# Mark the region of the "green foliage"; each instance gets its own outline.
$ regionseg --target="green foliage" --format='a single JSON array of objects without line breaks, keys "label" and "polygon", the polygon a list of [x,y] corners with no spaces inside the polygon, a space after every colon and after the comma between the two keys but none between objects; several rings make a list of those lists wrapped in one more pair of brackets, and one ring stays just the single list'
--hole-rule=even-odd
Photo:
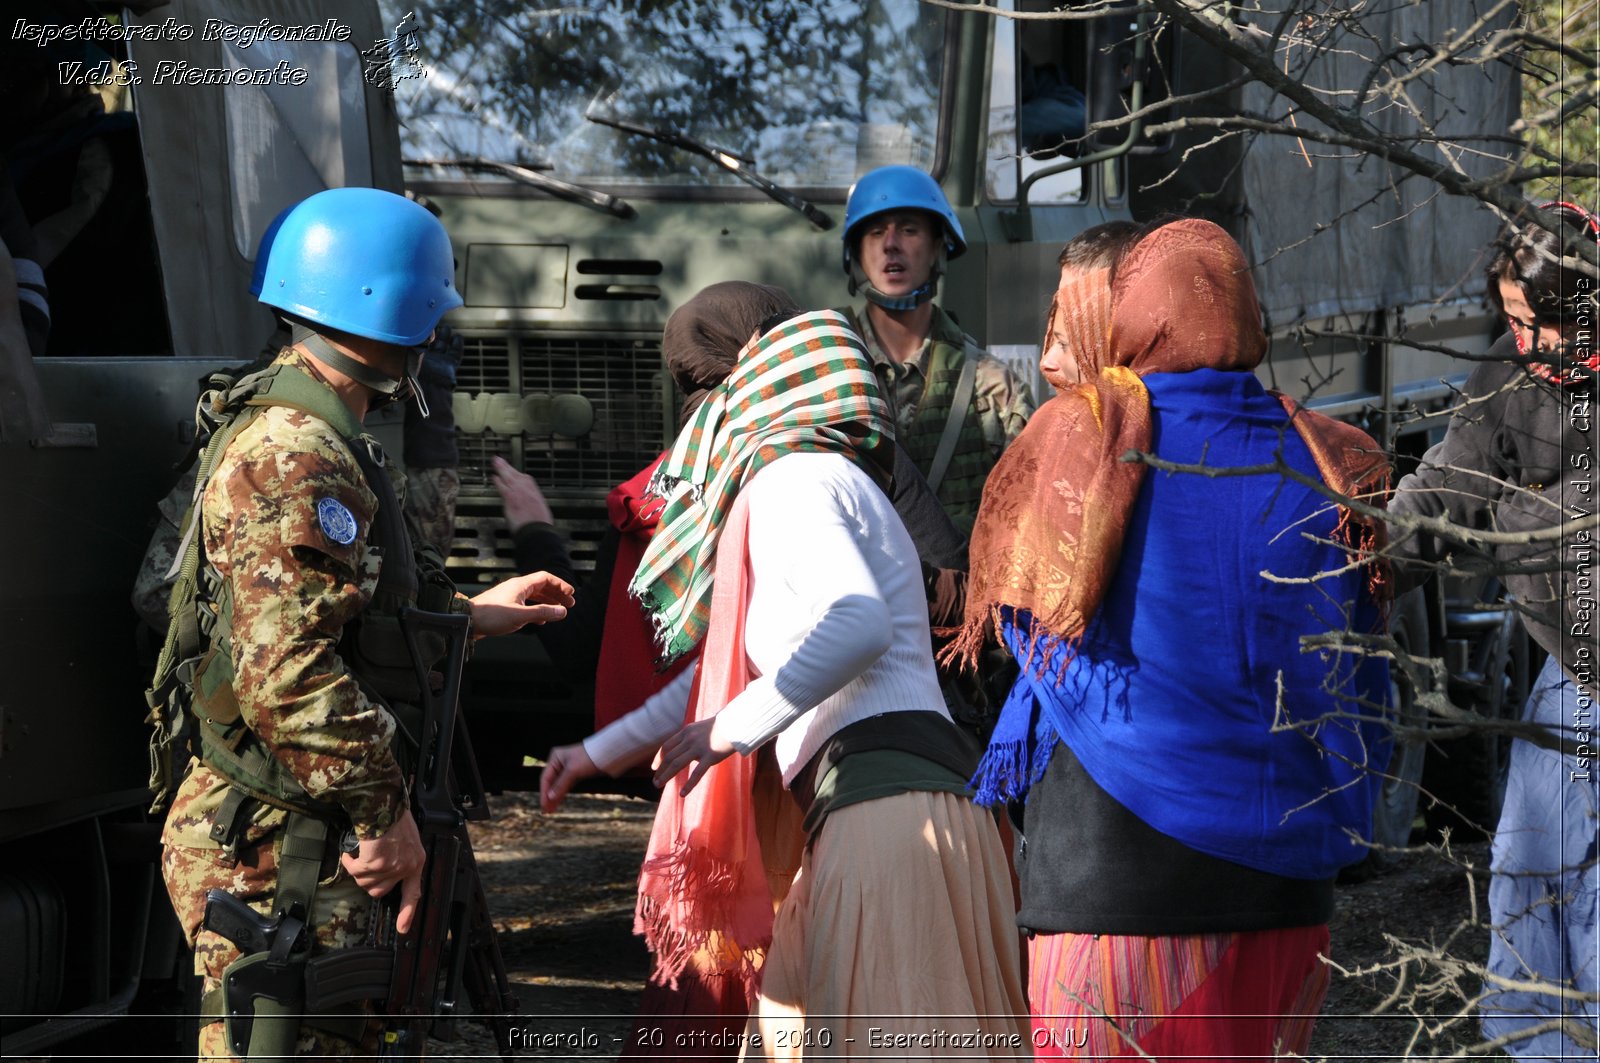
[{"label": "green foliage", "polygon": [[[1593,0],[1525,0],[1523,7],[1528,31],[1545,41],[1532,41],[1524,56],[1522,116],[1530,149],[1528,164],[1565,167],[1594,166],[1600,131],[1600,83],[1596,66],[1600,58],[1600,4]],[[1529,198],[1567,200],[1594,210],[1600,202],[1600,183],[1593,177],[1564,173],[1529,182]]]}]

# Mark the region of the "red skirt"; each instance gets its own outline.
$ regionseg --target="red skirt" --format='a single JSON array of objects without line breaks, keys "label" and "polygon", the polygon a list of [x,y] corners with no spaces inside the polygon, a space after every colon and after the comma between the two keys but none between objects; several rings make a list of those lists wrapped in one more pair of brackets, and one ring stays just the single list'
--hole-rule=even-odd
[{"label": "red skirt", "polygon": [[617,1058],[624,1060],[672,1059],[681,1062],[733,1060],[739,1056],[749,1008],[742,981],[736,977],[705,972],[694,962],[680,975],[676,988],[648,982],[629,1044]]}]

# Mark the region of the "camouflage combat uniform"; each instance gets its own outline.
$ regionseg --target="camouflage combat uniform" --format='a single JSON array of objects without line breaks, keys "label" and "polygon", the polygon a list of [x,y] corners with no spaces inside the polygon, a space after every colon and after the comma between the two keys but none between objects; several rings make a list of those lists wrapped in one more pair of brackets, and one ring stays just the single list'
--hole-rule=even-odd
[{"label": "camouflage combat uniform", "polygon": [[952,459],[935,495],[962,532],[970,532],[987,475],[1004,449],[1020,434],[1035,407],[1031,391],[1012,371],[977,345],[942,308],[934,307],[929,333],[918,353],[900,364],[881,347],[869,321],[866,305],[844,310],[866,345],[896,422],[896,438],[925,476],[929,474],[948,416],[965,358],[976,357],[973,391]]},{"label": "camouflage combat uniform", "polygon": [[[366,697],[336,651],[343,627],[365,610],[377,583],[380,558],[366,543],[378,502],[352,452],[330,424],[301,411],[275,405],[264,410],[230,442],[208,481],[202,505],[205,555],[232,589],[234,690],[244,721],[313,798],[341,806],[360,840],[379,838],[407,810],[405,784],[392,746],[397,726],[389,712]],[[219,887],[270,914],[286,812],[263,805],[254,810],[234,864],[210,836],[213,820],[230,787],[224,776],[197,760],[175,795],[163,832],[163,876],[209,993],[239,952],[230,942],[200,927],[206,888]],[[373,904],[342,868],[331,845],[310,922],[318,950],[356,945],[364,939]],[[349,1055],[358,1046],[331,1033],[301,1027],[300,1055]],[[229,1058],[220,1022],[202,1028],[200,1056]],[[291,350],[281,359],[320,380],[316,363]]]},{"label": "camouflage combat uniform", "polygon": [[456,468],[436,467],[408,468],[406,476],[405,508],[419,542],[433,547],[443,559],[448,557],[455,534],[455,514],[460,487],[460,474]]}]

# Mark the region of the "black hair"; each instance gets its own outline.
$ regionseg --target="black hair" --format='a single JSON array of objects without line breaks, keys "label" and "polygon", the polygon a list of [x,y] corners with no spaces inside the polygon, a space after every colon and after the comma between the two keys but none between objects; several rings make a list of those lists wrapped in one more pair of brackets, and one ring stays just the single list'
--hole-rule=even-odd
[{"label": "black hair", "polygon": [[805,311],[793,308],[781,310],[772,314],[762,321],[755,330],[755,335],[762,336],[797,316],[801,316]]},{"label": "black hair", "polygon": [[1059,267],[1080,270],[1114,267],[1141,233],[1141,226],[1132,221],[1119,219],[1097,225],[1083,231],[1064,247],[1058,259]]},{"label": "black hair", "polygon": [[1486,270],[1489,296],[1498,313],[1505,313],[1499,285],[1507,281],[1517,284],[1535,315],[1535,324],[1558,327],[1594,309],[1596,298],[1596,283],[1579,284],[1580,275],[1562,265],[1563,256],[1574,256],[1582,240],[1596,240],[1598,226],[1594,216],[1570,203],[1551,203],[1541,208],[1556,215],[1562,221],[1560,230],[1554,232],[1530,223],[1509,229],[1495,245],[1494,254]]},{"label": "black hair", "polygon": [[1167,226],[1181,221],[1190,220],[1193,216],[1173,211],[1164,211],[1141,223],[1136,223],[1133,230],[1126,233],[1120,246],[1110,264],[1110,282],[1114,284],[1122,261],[1141,241],[1158,230]]}]

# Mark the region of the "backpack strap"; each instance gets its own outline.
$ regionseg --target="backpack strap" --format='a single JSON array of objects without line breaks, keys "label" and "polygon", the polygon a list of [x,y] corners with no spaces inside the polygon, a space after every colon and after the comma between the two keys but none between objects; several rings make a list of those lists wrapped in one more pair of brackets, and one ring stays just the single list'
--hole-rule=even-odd
[{"label": "backpack strap", "polygon": [[280,406],[300,410],[327,422],[348,444],[354,444],[363,434],[363,424],[326,384],[314,379],[295,366],[276,363],[251,379],[260,379],[241,400],[244,405],[252,407]]},{"label": "backpack strap", "polygon": [[953,458],[975,387],[977,360],[968,349],[966,353],[943,431],[927,476],[928,485],[931,492],[936,492]]},{"label": "backpack strap", "polygon": [[202,439],[191,502],[182,518],[180,540],[169,575],[175,575],[168,601],[168,625],[150,686],[145,695],[149,712],[145,721],[151,725],[149,788],[153,791],[152,814],[165,808],[180,767],[174,763],[193,751],[192,679],[206,641],[200,625],[199,578],[202,557],[199,502],[216,461],[237,432],[260,411],[242,417],[229,397],[248,389],[259,373],[236,380],[220,372],[211,377],[212,387],[202,393],[195,410],[197,438]]}]

